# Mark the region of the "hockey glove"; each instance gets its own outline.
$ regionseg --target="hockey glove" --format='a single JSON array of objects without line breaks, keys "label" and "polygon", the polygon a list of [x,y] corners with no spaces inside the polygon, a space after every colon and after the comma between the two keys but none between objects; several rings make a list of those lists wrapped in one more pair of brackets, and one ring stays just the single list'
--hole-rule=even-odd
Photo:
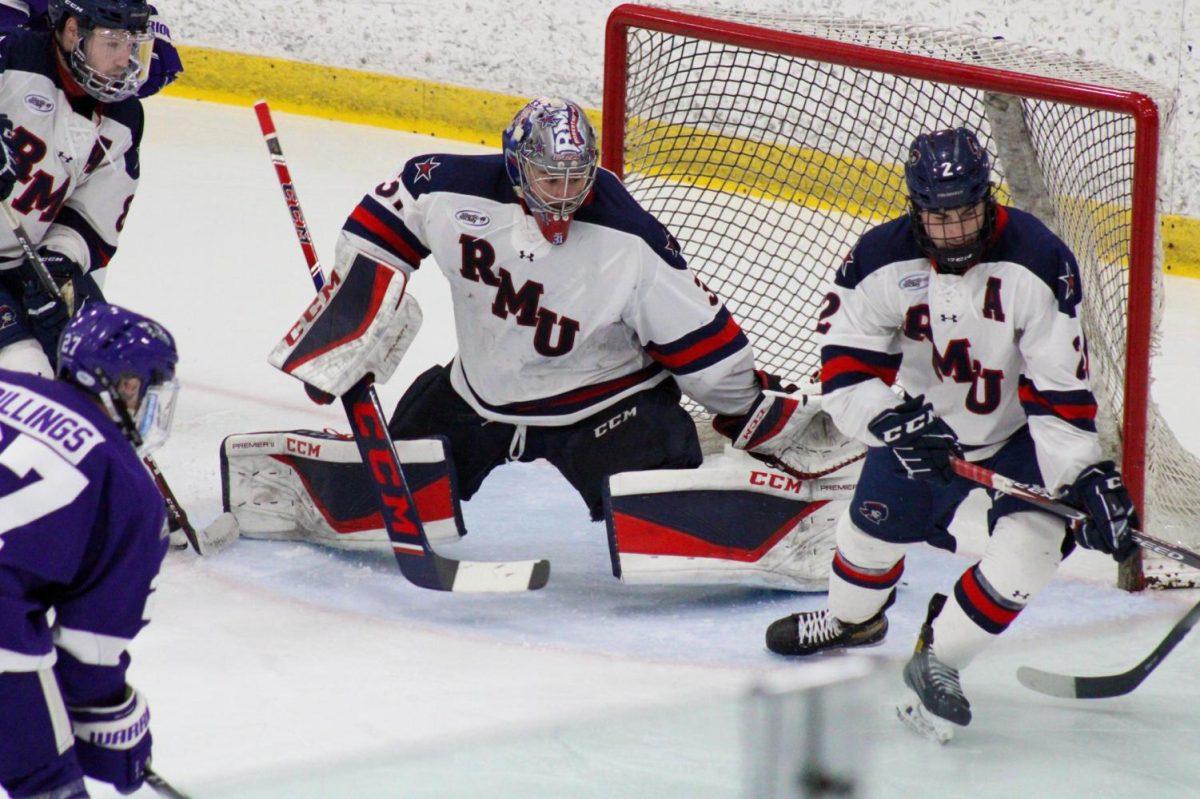
[{"label": "hockey glove", "polygon": [[955,478],[950,462],[951,456],[961,457],[962,453],[954,431],[934,413],[932,406],[921,396],[907,399],[901,404],[879,414],[867,424],[868,430],[883,442],[897,459],[900,469],[908,478],[922,480],[944,485],[949,484]]},{"label": "hockey glove", "polygon": [[1072,485],[1066,488],[1066,495],[1069,501],[1079,506],[1088,513],[1090,519],[1076,526],[1074,536],[1080,546],[1110,554],[1120,563],[1137,547],[1130,534],[1139,524],[1135,507],[1116,466],[1112,461],[1104,461],[1084,469]]},{"label": "hockey glove", "polygon": [[0,201],[5,201],[11,195],[17,181],[17,168],[13,150],[13,125],[6,115],[0,113]]},{"label": "hockey glove", "polygon": [[150,713],[143,697],[130,686],[126,686],[126,699],[117,705],[109,707],[87,708],[71,707],[69,713],[75,737],[76,755],[85,776],[112,784],[120,793],[131,793],[141,787],[151,756],[152,738],[149,731]]},{"label": "hockey glove", "polygon": [[25,309],[28,323],[35,337],[49,354],[56,350],[60,334],[74,312],[74,285],[72,281],[83,274],[82,268],[71,259],[52,250],[40,250],[39,255],[51,278],[59,288],[60,296],[55,297],[45,288],[35,274],[33,265],[27,262],[22,264],[22,303]]}]

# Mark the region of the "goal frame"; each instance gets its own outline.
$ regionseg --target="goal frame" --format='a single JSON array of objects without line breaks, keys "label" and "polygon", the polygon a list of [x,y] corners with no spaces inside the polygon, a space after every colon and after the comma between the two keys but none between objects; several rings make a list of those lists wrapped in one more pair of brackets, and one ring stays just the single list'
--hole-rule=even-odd
[{"label": "goal frame", "polygon": [[[773,53],[984,91],[990,91],[1126,114],[1134,121],[1134,140],[1125,363],[1124,412],[1121,422],[1123,478],[1133,500],[1142,509],[1145,496],[1149,390],[1157,216],[1157,181],[1160,123],[1158,105],[1147,93],[972,65],[829,40],[656,7],[625,3],[612,11],[606,25],[601,153],[603,166],[623,179],[628,37],[629,29],[644,29]],[[1134,590],[1144,587],[1140,557],[1132,557],[1122,564],[1121,586]]]}]

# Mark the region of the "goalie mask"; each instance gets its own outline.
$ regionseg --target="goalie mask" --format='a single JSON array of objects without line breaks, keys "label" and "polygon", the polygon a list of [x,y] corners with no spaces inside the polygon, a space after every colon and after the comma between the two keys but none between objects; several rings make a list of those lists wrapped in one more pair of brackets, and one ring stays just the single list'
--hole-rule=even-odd
[{"label": "goalie mask", "polygon": [[558,98],[541,97],[530,102],[518,113],[503,134],[503,148],[508,176],[516,192],[535,219],[544,237],[552,244],[564,244],[572,217],[591,195],[596,179],[598,152],[595,133],[583,109],[576,103]]},{"label": "goalie mask", "polygon": [[996,207],[990,180],[990,158],[970,129],[960,127],[919,135],[913,142],[905,168],[905,179],[909,195],[914,234],[920,248],[936,265],[939,271],[948,274],[962,274],[980,260],[995,229]]},{"label": "goalie mask", "polygon": [[[117,102],[134,96],[149,76],[154,38],[148,27],[152,8],[143,0],[51,0],[48,9],[51,23],[72,75],[86,93],[100,102],[109,103]],[[68,27],[68,20],[74,20],[76,24],[73,28]],[[68,39],[72,36],[76,37],[72,44]]]},{"label": "goalie mask", "polygon": [[100,302],[90,302],[69,322],[60,339],[57,372],[59,376],[97,397],[137,451],[143,457],[161,446],[169,435],[178,385],[175,379],[175,368],[178,358],[173,337],[159,324],[144,316],[120,307]]}]

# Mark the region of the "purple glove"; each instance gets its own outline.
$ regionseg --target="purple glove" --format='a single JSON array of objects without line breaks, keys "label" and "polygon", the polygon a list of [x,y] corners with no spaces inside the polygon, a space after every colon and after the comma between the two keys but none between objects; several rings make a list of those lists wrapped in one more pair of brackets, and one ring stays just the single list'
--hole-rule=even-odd
[{"label": "purple glove", "polygon": [[150,716],[148,707],[141,695],[130,686],[126,686],[126,699],[116,706],[87,708],[73,707],[68,709],[74,732],[76,756],[85,775],[113,785],[121,793],[131,793],[142,786],[151,757],[152,739],[149,729]]}]

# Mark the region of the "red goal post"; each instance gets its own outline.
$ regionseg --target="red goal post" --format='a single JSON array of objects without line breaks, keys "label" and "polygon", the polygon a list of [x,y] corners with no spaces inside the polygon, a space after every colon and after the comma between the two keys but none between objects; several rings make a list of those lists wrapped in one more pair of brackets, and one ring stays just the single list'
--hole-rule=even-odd
[{"label": "red goal post", "polygon": [[[868,225],[903,212],[897,168],[908,142],[920,129],[967,124],[979,131],[997,158],[1002,200],[1027,206],[1004,170],[1024,159],[1033,162],[1035,190],[1058,204],[1059,233],[1076,252],[1083,268],[1096,261],[1098,277],[1085,277],[1085,297],[1106,295],[1087,331],[1093,362],[1113,361],[1103,369],[1113,388],[1097,400],[1118,406],[1106,448],[1119,456],[1127,484],[1140,508],[1166,494],[1147,490],[1148,432],[1166,424],[1152,423],[1149,397],[1151,345],[1160,290],[1157,203],[1161,103],[1138,77],[977,35],[856,20],[714,11],[707,16],[655,7],[622,4],[607,19],[602,142],[603,165],[624,178],[632,193],[679,237],[692,265],[742,320],[767,367],[797,379],[813,372],[815,351],[788,353],[801,345],[820,298],[809,292]],[[788,204],[803,210],[809,225],[858,213],[864,224],[833,222],[829,238],[811,241],[795,229],[783,232],[777,245],[766,228],[788,224],[778,208]],[[1017,98],[1017,124],[1026,128],[1025,145],[1002,143],[995,110],[1006,98]],[[1141,587],[1138,568],[1122,577],[1125,587]],[[1125,336],[1103,341],[1118,317]],[[1153,531],[1155,511],[1151,506],[1146,524]]]}]

